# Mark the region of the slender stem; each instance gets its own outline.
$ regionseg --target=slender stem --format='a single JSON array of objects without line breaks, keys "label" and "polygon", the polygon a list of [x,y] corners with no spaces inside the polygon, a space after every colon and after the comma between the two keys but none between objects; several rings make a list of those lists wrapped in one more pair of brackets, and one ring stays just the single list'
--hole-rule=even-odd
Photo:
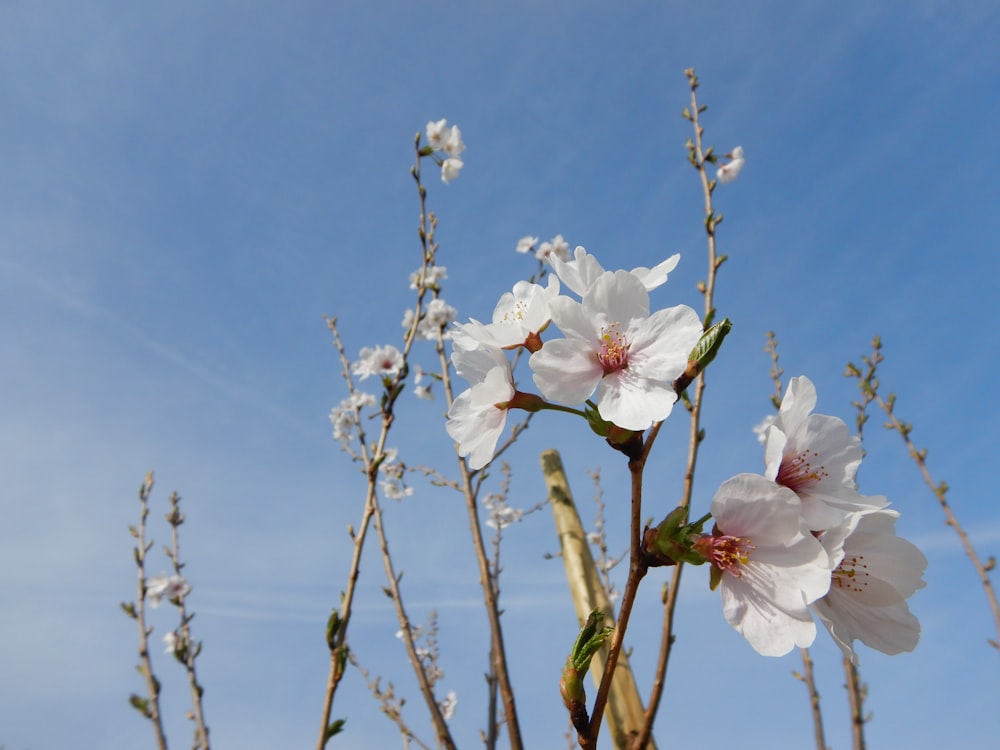
[{"label": "slender stem", "polygon": [[843,662],[851,715],[852,740],[853,750],[865,750],[864,728],[865,718],[863,704],[866,691],[865,685],[861,684],[858,672],[849,657],[844,657]]},{"label": "slender stem", "polygon": [[[324,698],[317,750],[322,750],[326,745],[334,696],[343,676],[343,668],[347,655],[347,634],[363,549],[369,527],[376,510],[376,486],[379,464],[383,459],[388,434],[394,421],[393,408],[401,390],[402,383],[409,371],[405,365],[386,386],[382,409],[381,431],[374,447],[369,448],[361,420],[361,407],[356,405],[354,411],[356,435],[360,451],[355,457],[363,464],[367,478],[366,499],[358,531],[350,530],[354,546],[346,590],[342,595],[338,627],[330,647],[330,666]],[[410,171],[418,187],[420,206],[419,229],[422,259],[421,276],[432,265],[437,247],[433,239],[435,224],[434,217],[426,210],[426,190],[420,181],[420,134],[414,140],[415,162]],[[416,338],[427,288],[424,284],[418,284],[413,320],[405,334],[402,354],[405,362]],[[334,338],[341,364],[343,377],[351,394],[355,393],[349,362],[333,317],[327,321]],[[432,714],[441,714],[435,701],[431,700],[429,706]],[[418,659],[413,665],[415,670],[421,671]]]},{"label": "slender stem", "polygon": [[629,468],[631,479],[631,511],[630,562],[629,571],[615,628],[603,674],[592,710],[588,736],[580,736],[579,743],[584,750],[596,748],[603,716],[619,655],[621,651],[631,612],[640,582],[647,572],[647,567],[641,557],[642,503],[642,479],[645,462],[645,455],[629,461]]},{"label": "slender stem", "polygon": [[388,546],[388,542],[383,523],[382,512],[376,495],[373,502],[374,516],[374,524],[380,547],[386,576],[391,596],[401,628],[404,643],[420,689],[429,710],[438,738],[439,744],[450,750],[454,750],[455,745],[439,705],[436,701],[430,681],[422,661],[417,653],[408,617],[403,604],[399,583],[399,577],[395,572]]},{"label": "slender stem", "polygon": [[[192,697],[192,717],[195,723],[196,750],[210,750],[208,729],[204,717],[203,699],[204,688],[198,682],[196,670],[196,660],[201,648],[201,644],[195,644],[191,638],[190,619],[186,611],[185,599],[181,597],[177,602],[180,618],[180,640],[183,645],[184,653],[183,663],[187,674]],[[179,511],[180,498],[175,492],[170,495],[171,511],[166,518],[171,526],[172,545],[169,556],[172,560],[175,574],[180,576],[184,566],[179,560],[179,527],[185,518]]]},{"label": "slender stem", "polygon": [[145,622],[146,579],[145,572],[145,557],[153,542],[147,542],[145,537],[146,521],[149,511],[149,500],[154,483],[152,471],[146,475],[139,493],[141,507],[139,524],[134,533],[137,540],[135,550],[135,559],[138,570],[138,580],[137,601],[134,611],[139,637],[140,672],[145,680],[148,698],[141,710],[151,721],[159,750],[167,750],[167,740],[162,724],[159,702],[160,688],[159,680],[154,676],[148,645],[148,637],[152,630]]},{"label": "slender stem", "polygon": [[966,532],[959,522],[947,499],[948,484],[944,481],[936,483],[926,463],[927,449],[917,449],[910,436],[913,426],[900,420],[894,412],[895,395],[891,394],[884,400],[879,393],[879,380],[875,377],[876,367],[885,359],[881,354],[882,343],[879,337],[875,337],[872,343],[872,356],[861,358],[866,367],[865,372],[851,362],[847,365],[845,376],[857,378],[861,394],[861,402],[856,404],[859,410],[858,423],[859,436],[865,420],[864,408],[873,400],[883,411],[890,421],[884,426],[899,433],[911,457],[916,463],[924,481],[936,498],[945,516],[945,523],[953,528],[976,571],[990,607],[997,632],[997,639],[988,639],[988,643],[1000,651],[1000,605],[989,574],[993,567],[992,559],[986,563],[981,560]]},{"label": "slender stem", "polygon": [[809,648],[803,648],[799,650],[803,661],[803,673],[800,678],[806,686],[809,695],[814,728],[814,734],[817,750],[827,750],[820,703],[820,697],[816,687],[811,656]]},{"label": "slender stem", "polygon": [[[709,178],[706,167],[707,161],[702,138],[704,131],[699,119],[703,108],[699,106],[696,93],[699,84],[693,68],[685,71],[690,86],[690,106],[683,115],[693,124],[694,138],[688,142],[688,159],[698,172],[703,191],[705,216],[704,225],[707,237],[708,266],[706,279],[697,286],[704,297],[704,326],[706,330],[711,326],[716,313],[714,300],[717,272],[721,264],[716,251],[716,229],[723,217],[715,212],[712,200],[715,182]],[[633,746],[639,749],[650,736],[662,695],[669,658],[675,638],[673,631],[674,617],[684,563],[677,562],[664,606],[660,651],[645,722]],[[694,397],[689,399],[690,422],[687,461],[679,507],[690,507],[693,492],[695,472],[700,444],[705,437],[700,422],[706,382],[704,370],[693,381]]]}]

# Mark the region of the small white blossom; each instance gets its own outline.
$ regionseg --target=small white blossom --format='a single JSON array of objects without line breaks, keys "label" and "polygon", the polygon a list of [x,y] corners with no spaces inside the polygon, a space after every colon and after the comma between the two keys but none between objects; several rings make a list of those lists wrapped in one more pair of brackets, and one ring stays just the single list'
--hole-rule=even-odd
[{"label": "small white blossom", "polygon": [[191,586],[184,577],[176,574],[169,576],[162,574],[146,580],[146,597],[152,607],[157,608],[164,598],[170,601],[183,599],[191,590]]},{"label": "small white blossom", "polygon": [[465,163],[460,159],[451,157],[444,160],[441,165],[442,169],[441,176],[444,183],[448,183],[458,177],[460,171]]},{"label": "small white blossom", "polygon": [[569,244],[564,239],[562,235],[558,234],[551,240],[540,244],[537,249],[535,254],[537,259],[544,260],[554,257],[566,261],[569,257]]},{"label": "small white blossom", "polygon": [[732,160],[730,162],[719,167],[717,171],[717,178],[720,183],[728,183],[732,181],[739,175],[745,164],[744,154],[742,147],[738,146],[733,149],[731,153],[725,155]]},{"label": "small white blossom", "polygon": [[456,398],[449,410],[446,427],[448,433],[459,445],[458,451],[460,456],[468,456],[469,466],[473,469],[480,469],[492,460],[497,441],[505,426],[508,412],[507,405],[515,394],[510,364],[502,350],[491,346],[483,346],[470,351],[455,349],[451,358],[457,373],[470,382],[471,387]]},{"label": "small white blossom", "polygon": [[416,385],[413,390],[414,395],[421,400],[434,400],[434,396],[430,385]]},{"label": "small white blossom", "polygon": [[777,419],[777,415],[771,414],[765,417],[760,423],[753,427],[753,431],[757,437],[758,442],[763,446],[766,442],[768,429]]},{"label": "small white blossom", "polygon": [[451,129],[446,126],[447,120],[442,118],[441,120],[428,122],[426,129],[426,135],[428,143],[434,151],[438,151],[443,150],[447,141],[451,134]]},{"label": "small white blossom", "polygon": [[444,145],[444,150],[450,158],[458,158],[465,149],[465,145],[461,137],[461,132],[458,126],[454,124],[451,128]]},{"label": "small white blossom", "polygon": [[496,529],[501,529],[505,528],[513,523],[521,521],[524,514],[523,510],[510,507],[501,496],[491,495],[484,500],[484,506],[489,512],[489,517],[485,523],[488,527]]},{"label": "small white blossom", "polygon": [[410,285],[410,289],[440,289],[440,281],[447,278],[447,267],[432,265],[427,267],[423,267],[411,273],[409,277]]},{"label": "small white blossom", "polygon": [[491,323],[485,325],[475,320],[456,327],[451,335],[456,348],[473,349],[484,344],[506,349],[525,346],[534,352],[540,345],[539,333],[548,325],[551,318],[550,305],[558,297],[560,287],[558,278],[550,276],[546,287],[525,281],[517,282],[512,291],[503,294],[494,309]]},{"label": "small white blossom", "polygon": [[534,250],[540,239],[536,236],[525,236],[519,240],[516,246],[516,252],[524,254]]},{"label": "small white blossom", "polygon": [[448,692],[444,700],[439,703],[444,721],[450,721],[454,714],[457,704],[457,694],[454,690]]},{"label": "small white blossom", "polygon": [[359,358],[352,366],[352,372],[362,380],[373,375],[381,377],[395,377],[404,364],[403,356],[395,346],[386,345],[373,348],[365,347],[360,350]]}]

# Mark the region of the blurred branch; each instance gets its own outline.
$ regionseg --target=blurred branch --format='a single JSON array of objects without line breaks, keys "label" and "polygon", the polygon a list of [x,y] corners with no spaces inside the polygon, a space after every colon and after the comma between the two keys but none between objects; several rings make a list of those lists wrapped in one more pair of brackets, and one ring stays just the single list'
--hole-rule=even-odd
[{"label": "blurred branch", "polygon": [[964,529],[959,523],[947,499],[948,485],[945,481],[935,482],[926,463],[927,449],[917,449],[910,437],[914,425],[898,419],[894,411],[896,396],[892,393],[884,400],[879,393],[880,382],[875,376],[876,367],[883,361],[881,340],[877,335],[872,341],[872,353],[870,357],[861,357],[866,371],[849,362],[844,375],[857,379],[865,403],[874,401],[883,411],[889,420],[884,426],[897,432],[902,438],[910,456],[916,463],[925,483],[935,496],[946,518],[946,524],[952,527],[958,536],[965,552],[974,566],[990,606],[997,631],[997,639],[988,638],[988,643],[1000,651],[1000,607],[989,574],[995,566],[995,559],[991,556],[985,563],[981,560]]},{"label": "blurred branch", "polygon": [[[180,597],[176,603],[180,617],[179,637],[174,651],[175,655],[185,668],[192,697],[192,711],[190,716],[195,724],[195,750],[209,750],[209,733],[204,716],[203,699],[204,687],[198,682],[196,670],[196,659],[200,655],[202,643],[192,641],[190,623],[195,614],[187,615],[185,597]],[[175,492],[168,498],[172,508],[165,518],[171,527],[172,544],[167,553],[173,564],[175,575],[180,576],[185,565],[180,562],[179,553],[179,527],[185,520],[179,508],[180,496]]]},{"label": "blurred branch", "polygon": [[130,532],[135,539],[134,556],[138,571],[137,600],[135,604],[123,604],[122,608],[128,616],[136,620],[138,630],[140,663],[138,670],[145,680],[147,696],[143,698],[136,694],[130,695],[130,704],[151,721],[159,750],[167,750],[167,741],[162,724],[159,700],[161,686],[153,671],[148,645],[148,637],[152,631],[152,627],[146,627],[145,616],[146,586],[145,565],[146,555],[153,545],[152,541],[146,542],[146,522],[149,511],[149,499],[154,485],[153,472],[148,472],[139,490],[140,508],[140,521],[138,526],[129,527]]}]

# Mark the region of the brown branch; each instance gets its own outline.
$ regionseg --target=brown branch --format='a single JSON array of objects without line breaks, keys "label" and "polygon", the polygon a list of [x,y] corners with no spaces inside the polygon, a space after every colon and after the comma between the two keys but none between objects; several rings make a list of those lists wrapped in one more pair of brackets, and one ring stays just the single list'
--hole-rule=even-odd
[{"label": "brown branch", "polygon": [[[179,655],[185,668],[192,697],[192,710],[191,717],[195,724],[195,750],[210,750],[209,739],[209,731],[204,718],[203,696],[204,688],[197,680],[196,660],[201,651],[201,643],[192,641],[190,623],[194,615],[188,615],[186,611],[185,598],[181,596],[176,603],[180,617],[180,650],[175,649],[175,655]],[[169,498],[171,510],[166,519],[171,527],[172,543],[167,555],[172,561],[175,574],[180,577],[184,565],[179,560],[179,527],[185,520],[179,509],[180,498],[175,491]]]},{"label": "brown branch", "polygon": [[867,695],[867,688],[860,680],[859,673],[849,657],[845,656],[843,662],[851,716],[852,742],[853,750],[865,750],[864,725],[867,719],[864,713],[863,703]]},{"label": "brown branch", "polygon": [[146,521],[149,511],[149,499],[154,485],[153,472],[148,472],[139,491],[139,497],[141,506],[139,526],[130,528],[130,532],[137,541],[134,550],[134,557],[138,571],[137,601],[135,605],[122,605],[127,615],[136,620],[138,629],[140,662],[139,670],[146,684],[147,698],[141,698],[133,693],[130,699],[131,704],[151,721],[159,750],[167,750],[167,739],[163,728],[159,703],[160,683],[153,671],[148,645],[148,637],[152,631],[152,627],[146,627],[145,616],[146,584],[145,567],[146,554],[153,545],[152,541],[146,542]]},{"label": "brown branch", "polygon": [[916,463],[924,481],[936,498],[945,516],[945,524],[953,528],[975,569],[989,604],[997,631],[997,639],[988,639],[988,643],[1000,651],[1000,606],[989,575],[994,566],[993,557],[984,563],[974,548],[968,535],[957,519],[947,499],[948,483],[943,481],[936,483],[926,463],[927,449],[917,449],[910,437],[913,425],[902,421],[894,414],[895,395],[891,394],[884,400],[879,393],[879,381],[874,376],[875,368],[882,360],[880,338],[876,336],[872,343],[873,350],[871,357],[861,357],[868,370],[863,374],[860,368],[851,363],[847,365],[845,376],[857,378],[864,398],[874,402],[881,408],[888,418],[887,428],[898,432],[904,442],[910,456]]},{"label": "brown branch", "polygon": [[[716,231],[723,217],[715,212],[712,201],[715,184],[708,176],[706,165],[714,162],[712,151],[703,147],[703,129],[699,117],[706,107],[698,104],[696,93],[699,83],[693,68],[684,71],[689,83],[691,102],[683,116],[690,121],[694,130],[694,138],[687,143],[689,161],[698,172],[704,199],[704,225],[707,241],[708,267],[706,280],[699,282],[698,287],[704,298],[704,326],[706,330],[711,326],[716,313],[714,299],[717,271],[726,258],[717,256]],[[675,639],[673,632],[674,616],[683,566],[679,561],[676,566],[664,606],[661,646],[645,723],[633,746],[640,749],[651,735],[662,692],[671,649]],[[706,381],[705,373],[701,371],[694,382],[694,398],[686,397],[690,415],[689,446],[680,507],[690,507],[699,447],[705,435],[700,423]]]}]

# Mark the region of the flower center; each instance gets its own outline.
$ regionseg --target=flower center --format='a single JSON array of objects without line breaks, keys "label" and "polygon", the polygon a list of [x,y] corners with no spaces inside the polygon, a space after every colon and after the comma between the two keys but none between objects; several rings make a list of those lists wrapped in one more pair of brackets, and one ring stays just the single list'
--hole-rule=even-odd
[{"label": "flower center", "polygon": [[605,375],[628,368],[629,345],[618,321],[609,326],[602,328],[601,341],[601,348],[597,353],[597,357],[604,370]]},{"label": "flower center", "polygon": [[727,535],[713,535],[703,537],[694,543],[695,548],[711,563],[718,568],[737,577],[743,576],[741,568],[749,562],[751,551],[755,549],[749,538]]},{"label": "flower center", "polygon": [[861,592],[868,584],[869,573],[863,556],[846,556],[832,574],[831,587],[835,587],[841,590],[853,592]]},{"label": "flower center", "polygon": [[818,458],[819,454],[815,451],[803,450],[796,454],[784,455],[775,480],[777,484],[784,486],[798,493],[809,488],[829,476],[823,465],[816,466],[812,462]]}]

